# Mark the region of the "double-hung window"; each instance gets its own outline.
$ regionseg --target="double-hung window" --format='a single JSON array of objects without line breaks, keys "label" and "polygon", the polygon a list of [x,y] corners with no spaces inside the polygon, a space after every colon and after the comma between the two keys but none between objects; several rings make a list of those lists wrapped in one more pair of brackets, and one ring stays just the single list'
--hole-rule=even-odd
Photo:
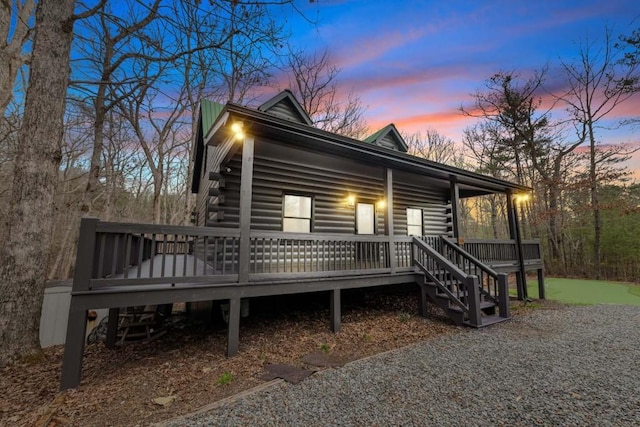
[{"label": "double-hung window", "polygon": [[406,208],[407,222],[407,235],[419,236],[423,236],[423,213],[422,209],[414,208]]},{"label": "double-hung window", "polygon": [[284,195],[283,232],[310,233],[311,231],[312,205],[312,198],[308,196],[292,195]]}]

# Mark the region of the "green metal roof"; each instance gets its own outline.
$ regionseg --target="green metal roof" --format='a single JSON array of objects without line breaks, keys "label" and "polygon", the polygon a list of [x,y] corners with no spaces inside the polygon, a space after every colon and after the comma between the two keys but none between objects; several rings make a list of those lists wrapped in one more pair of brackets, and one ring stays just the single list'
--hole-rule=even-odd
[{"label": "green metal roof", "polygon": [[222,111],[224,107],[224,105],[216,102],[203,99],[200,104],[200,110],[202,125],[203,136],[205,137]]},{"label": "green metal roof", "polygon": [[363,141],[369,143],[374,143],[378,137],[379,136],[384,132],[386,132],[389,126],[390,125],[388,125],[383,128],[379,130],[373,134],[364,139]]}]

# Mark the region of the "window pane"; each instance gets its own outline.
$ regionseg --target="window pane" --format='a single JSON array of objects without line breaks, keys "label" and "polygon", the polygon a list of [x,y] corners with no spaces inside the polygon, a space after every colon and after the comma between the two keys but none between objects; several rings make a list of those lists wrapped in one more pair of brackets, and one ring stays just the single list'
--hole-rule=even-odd
[{"label": "window pane", "polygon": [[283,223],[283,231],[285,232],[306,233],[310,233],[310,220],[306,219],[284,218]]},{"label": "window pane", "polygon": [[422,210],[420,209],[411,208],[407,208],[407,224],[409,225],[418,226],[422,226]]},{"label": "window pane", "polygon": [[292,195],[285,195],[284,204],[284,217],[311,218],[311,197],[298,196]]},{"label": "window pane", "polygon": [[368,204],[358,203],[356,208],[357,228],[357,234],[374,234],[374,204]]},{"label": "window pane", "polygon": [[411,236],[422,236],[422,227],[420,226],[408,225],[407,230],[407,234]]}]

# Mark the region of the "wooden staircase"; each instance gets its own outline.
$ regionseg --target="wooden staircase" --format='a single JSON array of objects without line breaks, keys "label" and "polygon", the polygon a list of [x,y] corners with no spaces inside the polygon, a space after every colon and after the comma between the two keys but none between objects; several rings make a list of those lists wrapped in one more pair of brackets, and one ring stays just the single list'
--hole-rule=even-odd
[{"label": "wooden staircase", "polygon": [[498,274],[450,241],[443,238],[440,246],[443,253],[438,252],[434,247],[418,238],[414,238],[414,264],[424,275],[423,282],[419,282],[422,292],[422,297],[439,306],[456,324],[479,328],[501,322],[509,319],[509,314],[507,280],[506,274]]}]

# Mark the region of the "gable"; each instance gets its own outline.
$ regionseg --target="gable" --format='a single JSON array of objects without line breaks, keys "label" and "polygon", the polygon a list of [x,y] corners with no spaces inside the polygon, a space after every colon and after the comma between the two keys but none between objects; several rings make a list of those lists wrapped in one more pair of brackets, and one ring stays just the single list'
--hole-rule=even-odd
[{"label": "gable", "polygon": [[291,91],[285,90],[280,93],[263,104],[258,109],[261,111],[289,120],[309,125],[312,125],[312,121],[304,109],[297,100]]},{"label": "gable", "polygon": [[364,141],[378,146],[403,152],[407,152],[408,146],[396,128],[394,124],[389,124],[375,133],[365,139]]}]

